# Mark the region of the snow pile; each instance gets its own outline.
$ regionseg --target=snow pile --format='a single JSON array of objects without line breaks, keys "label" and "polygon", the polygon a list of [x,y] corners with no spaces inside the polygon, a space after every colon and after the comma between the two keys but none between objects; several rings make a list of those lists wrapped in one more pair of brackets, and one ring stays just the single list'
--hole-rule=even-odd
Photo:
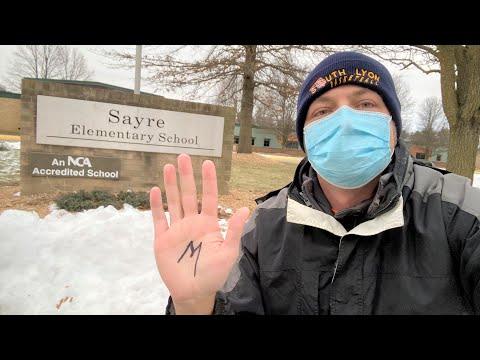
[{"label": "snow pile", "polygon": [[14,210],[7,210],[0,214],[0,314],[163,314],[169,294],[158,273],[153,253],[153,225],[150,211],[139,211],[126,204],[122,210],[117,210],[111,206],[74,214],[61,210],[55,210],[43,219],[39,219],[37,213]]},{"label": "snow pile", "polygon": [[[3,183],[15,181],[20,181],[20,159],[19,142],[11,143],[4,142],[12,150],[8,151],[0,151],[0,184]],[[10,144],[18,144],[18,147],[13,146]]]},{"label": "snow pile", "polygon": [[217,213],[220,218],[228,218],[232,216],[234,212],[233,211],[233,210],[229,208],[225,208],[224,206],[220,205],[218,205],[217,209]]},{"label": "snow pile", "polygon": [[[41,220],[36,213],[16,210],[6,210],[0,214],[0,314],[164,314],[169,294],[157,271],[153,251],[153,226],[151,211],[140,211],[125,203],[123,210],[117,210],[111,206],[99,208],[78,213],[70,213],[64,210],[55,210]],[[229,221],[220,218],[219,224],[224,237]]]},{"label": "snow pile", "polygon": [[475,174],[474,177],[473,182],[473,186],[476,187],[480,188],[480,174]]},{"label": "snow pile", "polygon": [[21,146],[19,141],[2,141],[2,144],[11,149],[12,150],[18,150],[22,147]]}]

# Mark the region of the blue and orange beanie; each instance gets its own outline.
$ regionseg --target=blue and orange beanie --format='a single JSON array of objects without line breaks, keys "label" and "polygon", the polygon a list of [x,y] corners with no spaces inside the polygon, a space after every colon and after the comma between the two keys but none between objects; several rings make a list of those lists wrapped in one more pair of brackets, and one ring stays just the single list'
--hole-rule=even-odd
[{"label": "blue and orange beanie", "polygon": [[397,96],[393,80],[389,72],[386,67],[376,60],[363,54],[352,52],[339,52],[327,57],[316,66],[308,76],[302,86],[299,93],[297,107],[296,130],[298,141],[304,151],[304,147],[303,130],[307,112],[312,102],[322,94],[329,90],[338,86],[349,84],[357,85],[366,87],[380,94],[384,102],[391,114],[397,130],[397,137],[399,137],[401,132],[402,127],[400,102]]}]

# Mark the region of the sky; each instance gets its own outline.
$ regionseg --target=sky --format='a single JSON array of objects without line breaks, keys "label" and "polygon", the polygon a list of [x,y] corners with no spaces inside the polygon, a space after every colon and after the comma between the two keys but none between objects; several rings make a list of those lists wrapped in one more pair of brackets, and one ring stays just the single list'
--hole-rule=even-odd
[{"label": "sky", "polygon": [[[134,90],[135,70],[112,69],[107,66],[109,60],[93,51],[97,49],[133,49],[135,52],[135,46],[130,45],[71,45],[72,47],[80,49],[87,61],[89,68],[93,70],[94,74],[91,81],[95,81],[123,87]],[[16,45],[0,45],[0,84],[2,84],[2,79],[6,76],[7,70],[14,57],[14,52],[16,48]],[[153,88],[143,83],[141,86],[141,91],[146,92],[155,93]],[[156,93],[159,95],[165,95],[158,92]],[[168,97],[173,97],[170,93]]]},{"label": "sky", "polygon": [[[106,64],[108,60],[102,56],[95,53],[91,50],[102,48],[107,49],[131,49],[135,52],[135,45],[71,45],[80,49],[87,60],[89,67],[94,70],[94,75],[92,80],[132,89],[134,89],[135,70],[110,69]],[[433,96],[441,97],[440,86],[440,77],[436,73],[428,75],[424,74],[417,69],[409,69],[401,71],[393,65],[387,63],[386,66],[391,72],[398,72],[403,75],[407,83],[411,90],[412,97],[417,105],[421,103],[425,98]],[[7,68],[12,60],[16,45],[0,45],[0,84],[2,83],[2,79],[6,74]],[[155,93],[153,88],[143,83],[141,85],[141,91]],[[157,92],[157,94],[169,98],[181,98],[174,94]]]}]

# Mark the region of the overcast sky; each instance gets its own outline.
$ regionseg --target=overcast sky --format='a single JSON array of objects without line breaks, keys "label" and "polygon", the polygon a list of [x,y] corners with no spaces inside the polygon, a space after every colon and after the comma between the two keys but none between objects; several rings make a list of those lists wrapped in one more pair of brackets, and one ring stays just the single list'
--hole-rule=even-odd
[{"label": "overcast sky", "polygon": [[[90,68],[94,70],[94,75],[92,80],[132,89],[134,88],[134,79],[135,73],[134,69],[129,70],[113,69],[106,66],[107,61],[103,56],[95,54],[91,49],[106,48],[112,48],[135,49],[135,46],[129,45],[122,46],[116,45],[71,45],[74,47],[80,48],[87,60]],[[403,75],[411,91],[412,96],[417,106],[426,98],[432,96],[441,97],[440,86],[440,78],[437,73],[426,75],[416,69],[411,69],[400,71],[394,66],[389,64],[385,64],[390,71],[394,72],[398,72]],[[0,84],[2,84],[2,80],[6,75],[7,68],[13,59],[13,55],[16,45],[0,45]],[[155,93],[153,89],[144,83],[141,86],[141,91]],[[171,93],[167,93],[155,92],[159,95],[162,95],[168,98],[180,98]]]}]

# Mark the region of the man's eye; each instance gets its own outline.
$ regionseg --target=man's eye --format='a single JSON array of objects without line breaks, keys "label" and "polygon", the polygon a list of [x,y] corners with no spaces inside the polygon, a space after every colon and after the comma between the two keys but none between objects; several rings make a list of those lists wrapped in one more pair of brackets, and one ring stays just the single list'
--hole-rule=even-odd
[{"label": "man's eye", "polygon": [[326,109],[320,109],[316,111],[313,114],[314,117],[322,117],[328,114],[328,110]]},{"label": "man's eye", "polygon": [[373,103],[369,102],[364,102],[359,105],[361,109],[362,108],[369,108],[374,106]]}]

